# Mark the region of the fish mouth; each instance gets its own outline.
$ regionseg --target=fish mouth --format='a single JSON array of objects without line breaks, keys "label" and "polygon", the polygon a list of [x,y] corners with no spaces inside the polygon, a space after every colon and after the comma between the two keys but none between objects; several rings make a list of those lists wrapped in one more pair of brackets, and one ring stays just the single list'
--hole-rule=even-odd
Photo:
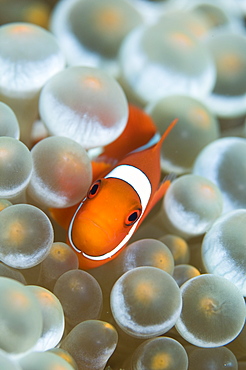
[{"label": "fish mouth", "polygon": [[71,245],[76,251],[84,256],[89,259],[94,259],[95,257],[99,257],[103,254],[101,252],[105,250],[105,246],[109,247],[111,238],[109,232],[101,225],[92,219],[87,217],[82,217],[84,218],[80,218],[81,225],[76,236],[74,235],[77,231],[75,222],[71,222],[69,229],[68,236],[69,241]]}]

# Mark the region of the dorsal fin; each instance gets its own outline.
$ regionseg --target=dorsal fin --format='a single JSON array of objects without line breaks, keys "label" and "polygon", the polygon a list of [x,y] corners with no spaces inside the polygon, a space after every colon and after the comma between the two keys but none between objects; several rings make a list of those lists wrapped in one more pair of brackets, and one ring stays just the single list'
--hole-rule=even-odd
[{"label": "dorsal fin", "polygon": [[178,118],[177,118],[173,120],[169,125],[163,134],[158,142],[155,147],[156,150],[160,150],[161,147],[164,141],[172,130],[178,121]]},{"label": "dorsal fin", "polygon": [[163,142],[167,136],[176,124],[178,120],[176,118],[168,127],[162,136],[158,143],[145,150],[131,153],[120,161],[117,165],[127,164],[138,168],[145,173],[152,185],[153,192],[155,192],[158,187],[160,179],[161,170],[160,169],[160,157],[161,147]]}]

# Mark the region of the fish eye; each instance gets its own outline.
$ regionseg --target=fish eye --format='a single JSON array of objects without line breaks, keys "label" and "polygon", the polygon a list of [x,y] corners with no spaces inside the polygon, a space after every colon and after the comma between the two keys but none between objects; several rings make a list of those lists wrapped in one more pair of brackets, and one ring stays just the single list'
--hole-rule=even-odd
[{"label": "fish eye", "polygon": [[126,218],[125,222],[126,226],[130,226],[134,224],[139,218],[141,214],[141,209],[137,209],[133,211],[126,217]]},{"label": "fish eye", "polygon": [[89,189],[88,194],[87,192],[87,196],[90,200],[91,199],[96,196],[99,190],[101,181],[99,180],[98,180],[94,183],[93,183]]}]

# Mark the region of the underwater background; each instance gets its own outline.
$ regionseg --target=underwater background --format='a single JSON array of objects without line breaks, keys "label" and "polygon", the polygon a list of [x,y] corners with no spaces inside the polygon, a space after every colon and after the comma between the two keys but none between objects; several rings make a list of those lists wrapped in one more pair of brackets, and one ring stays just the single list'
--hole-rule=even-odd
[{"label": "underwater background", "polygon": [[[246,369],[245,296],[246,292],[246,0],[0,0],[0,369],[9,370],[195,370]],[[125,171],[111,174],[112,169],[119,168]]]}]

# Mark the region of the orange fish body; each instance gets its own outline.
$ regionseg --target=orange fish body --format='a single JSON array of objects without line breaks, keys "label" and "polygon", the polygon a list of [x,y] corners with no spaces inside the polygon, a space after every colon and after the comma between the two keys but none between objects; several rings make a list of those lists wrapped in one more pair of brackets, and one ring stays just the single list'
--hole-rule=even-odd
[{"label": "orange fish body", "polygon": [[117,256],[126,245],[135,231],[155,204],[164,194],[170,182],[169,180],[165,181],[160,184],[160,152],[163,141],[176,123],[175,119],[158,142],[148,147],[143,146],[126,156],[121,160],[104,176],[96,180],[91,186],[86,197],[80,204],[75,212],[69,225],[68,236],[69,242],[78,254],[80,264],[80,268],[87,269],[97,267],[109,261]]}]

